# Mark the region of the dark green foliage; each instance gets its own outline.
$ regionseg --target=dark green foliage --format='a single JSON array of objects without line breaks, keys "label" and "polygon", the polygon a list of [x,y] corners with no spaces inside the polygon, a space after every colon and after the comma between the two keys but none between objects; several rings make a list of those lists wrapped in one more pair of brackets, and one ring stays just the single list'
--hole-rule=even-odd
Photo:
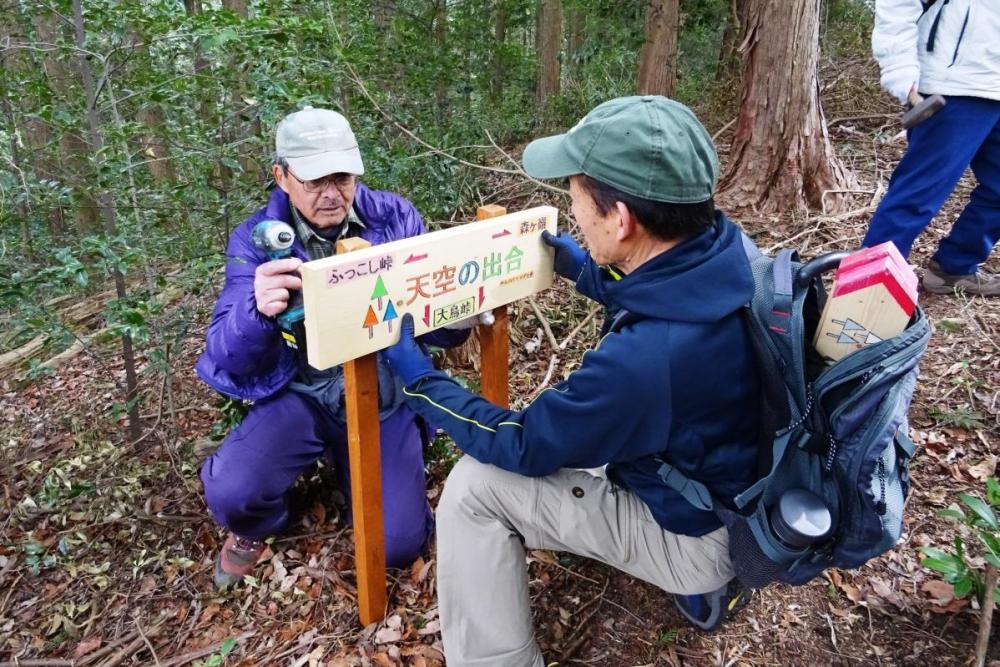
[{"label": "dark green foliage", "polygon": [[[968,512],[956,506],[941,511],[938,515],[952,520],[965,527],[976,535],[978,546],[973,542],[973,550],[990,566],[1000,569],[1000,525],[995,512],[1000,506],[1000,485],[995,478],[989,478],[986,485],[986,501],[980,497],[964,493],[958,496]],[[1000,601],[1000,588],[992,591],[985,590],[985,582],[981,568],[976,566],[970,557],[965,537],[957,532],[953,537],[954,552],[932,547],[922,547],[921,551],[926,558],[922,561],[923,565],[939,573],[945,582],[952,584],[955,596],[961,598],[973,593],[982,606],[986,596],[991,595],[996,601]]]},{"label": "dark green foliage", "polygon": [[221,441],[233,428],[239,424],[249,411],[250,404],[247,402],[219,395],[219,399],[215,405],[219,414],[217,421],[212,426],[209,436],[212,440]]},{"label": "dark green foliage", "polygon": [[[516,157],[524,143],[541,133],[563,131],[602,100],[633,93],[647,4],[638,0],[563,0],[562,92],[539,107],[535,95],[538,62],[535,43],[538,3],[532,0],[397,1],[392,15],[376,16],[376,2],[307,3],[290,0],[253,0],[246,20],[207,0],[190,16],[178,0],[98,0],[83,2],[85,58],[74,42],[72,0],[18,0],[0,23],[11,46],[0,50],[4,76],[0,78],[0,312],[9,326],[0,339],[7,350],[42,335],[68,346],[73,337],[46,302],[66,294],[75,299],[106,290],[117,271],[128,282],[126,297],[113,299],[104,313],[104,327],[131,340],[149,372],[170,374],[170,349],[196,330],[156,298],[166,284],[160,270],[185,267],[177,282],[186,292],[211,294],[218,287],[221,258],[230,231],[264,201],[270,178],[274,126],[284,115],[305,105],[332,107],[348,115],[361,143],[369,186],[397,191],[412,199],[429,221],[471,217],[471,210],[498,191],[495,175],[436,152],[434,147],[469,163],[510,168],[491,140]],[[716,84],[720,49],[732,6],[728,0],[682,2],[676,98],[710,110],[731,105],[733,86]],[[862,50],[860,40],[870,28],[871,12],[864,0],[834,0],[829,2],[824,35],[837,48]],[[100,152],[88,148],[88,103],[79,69],[85,61],[99,85],[94,103],[104,145]],[[106,191],[116,212],[116,232],[109,239],[97,207]],[[496,39],[497,16],[505,16],[503,38]],[[48,372],[35,364],[28,379]],[[206,315],[192,312],[182,316],[196,321]]]}]

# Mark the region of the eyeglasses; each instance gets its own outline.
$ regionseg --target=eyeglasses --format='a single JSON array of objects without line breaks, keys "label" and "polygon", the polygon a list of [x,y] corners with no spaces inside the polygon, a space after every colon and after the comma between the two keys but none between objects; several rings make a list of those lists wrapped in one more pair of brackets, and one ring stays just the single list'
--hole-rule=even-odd
[{"label": "eyeglasses", "polygon": [[307,180],[300,179],[286,167],[285,173],[291,175],[295,180],[299,182],[305,191],[312,194],[319,193],[327,189],[330,184],[333,184],[337,189],[342,191],[354,185],[356,175],[347,173],[335,173],[317,179]]}]

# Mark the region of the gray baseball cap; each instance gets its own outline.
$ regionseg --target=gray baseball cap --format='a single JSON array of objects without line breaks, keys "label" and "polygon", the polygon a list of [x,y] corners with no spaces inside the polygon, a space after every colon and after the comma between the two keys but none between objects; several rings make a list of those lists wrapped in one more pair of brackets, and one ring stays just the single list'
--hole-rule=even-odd
[{"label": "gray baseball cap", "polygon": [[305,180],[311,180],[335,173],[364,174],[364,168],[356,138],[346,118],[335,111],[308,107],[284,117],[277,127],[275,142],[276,158],[285,158],[296,177]]},{"label": "gray baseball cap", "polygon": [[561,178],[583,173],[633,196],[649,200],[682,204],[707,201],[713,194],[719,170],[718,157],[711,137],[688,107],[661,96],[633,96],[614,99],[598,105],[567,133],[535,140],[526,147],[523,154],[524,170],[534,178]]}]

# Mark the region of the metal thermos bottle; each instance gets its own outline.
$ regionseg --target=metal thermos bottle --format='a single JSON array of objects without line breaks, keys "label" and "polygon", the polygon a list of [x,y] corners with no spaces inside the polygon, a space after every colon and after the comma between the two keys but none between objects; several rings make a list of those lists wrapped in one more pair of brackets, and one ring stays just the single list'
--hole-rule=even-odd
[{"label": "metal thermos bottle", "polygon": [[769,516],[772,530],[781,542],[792,549],[802,549],[824,538],[830,533],[832,526],[831,514],[823,499],[816,494],[800,487],[783,492],[777,503],[770,511]]}]

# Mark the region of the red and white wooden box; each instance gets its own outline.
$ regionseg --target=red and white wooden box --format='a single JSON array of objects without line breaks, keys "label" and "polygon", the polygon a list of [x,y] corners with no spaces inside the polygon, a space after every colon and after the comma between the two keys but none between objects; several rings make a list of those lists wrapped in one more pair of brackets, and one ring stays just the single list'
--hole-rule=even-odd
[{"label": "red and white wooden box", "polygon": [[862,347],[897,335],[905,329],[915,308],[917,299],[917,277],[891,241],[853,253],[842,261],[836,272],[831,293],[824,308],[813,345],[828,362],[833,362]]}]

